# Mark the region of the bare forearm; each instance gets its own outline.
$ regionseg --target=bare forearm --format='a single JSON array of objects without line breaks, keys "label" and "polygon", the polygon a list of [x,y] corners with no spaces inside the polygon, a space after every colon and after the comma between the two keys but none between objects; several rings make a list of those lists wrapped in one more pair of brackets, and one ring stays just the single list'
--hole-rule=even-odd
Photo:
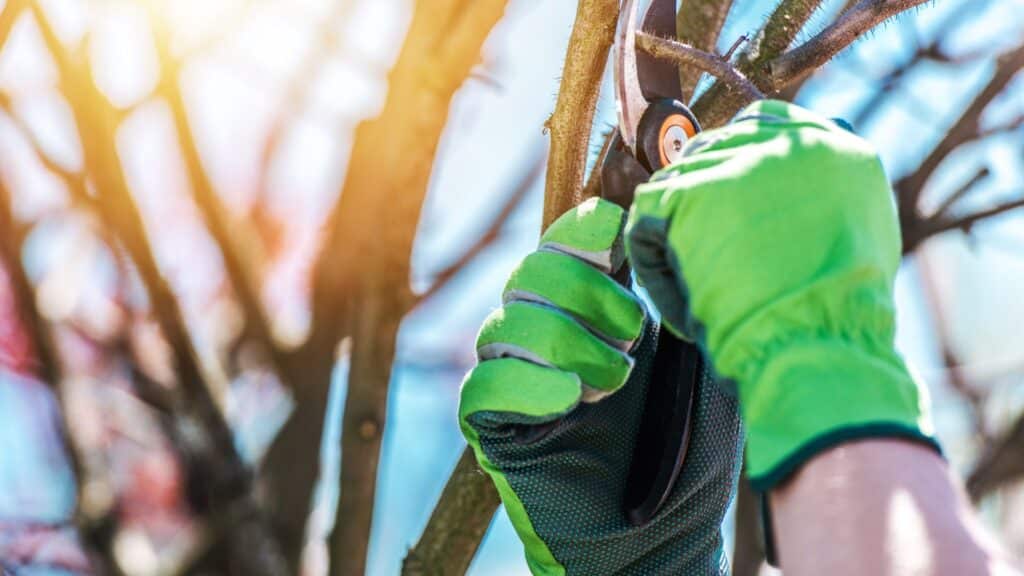
[{"label": "bare forearm", "polygon": [[944,576],[1016,574],[985,536],[959,486],[943,460],[929,448],[898,440],[872,440],[846,444],[819,455],[802,468],[789,482],[772,492],[771,502],[775,540],[781,564],[787,576],[817,575]]}]

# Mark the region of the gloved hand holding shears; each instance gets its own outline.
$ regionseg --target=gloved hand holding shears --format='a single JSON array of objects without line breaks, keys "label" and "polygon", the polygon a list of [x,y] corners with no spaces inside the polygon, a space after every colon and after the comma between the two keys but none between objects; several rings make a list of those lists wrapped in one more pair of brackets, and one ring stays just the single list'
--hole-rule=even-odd
[{"label": "gloved hand holding shears", "polygon": [[[540,249],[527,257],[513,274],[503,294],[504,305],[487,319],[476,342],[480,363],[465,379],[459,413],[461,426],[483,469],[491,476],[525,548],[528,563],[535,574],[673,574],[720,575],[728,573],[720,527],[739,472],[742,441],[736,401],[716,387],[698,350],[660,329],[629,288],[622,231],[633,188],[649,174],[620,144],[605,169],[606,191],[616,202],[593,199],[561,216],[542,236]],[[626,2],[615,51],[617,77],[640,89],[632,39],[637,24],[636,3]],[[674,28],[674,2],[653,2],[643,20],[645,29],[659,34]],[[673,111],[671,136],[682,142],[696,132],[696,121]],[[661,65],[663,85],[676,86],[656,96],[679,95],[677,69]],[[642,62],[639,71],[651,77],[645,66],[660,63]]]},{"label": "gloved hand holding shears", "polygon": [[[932,443],[918,389],[893,347],[892,281],[899,258],[898,227],[887,181],[875,155],[863,140],[806,110],[780,102],[755,103],[726,128],[698,134],[698,122],[680,102],[676,69],[635,54],[636,1],[624,0],[614,51],[619,133],[602,168],[603,200],[591,200],[566,214],[545,233],[539,251],[527,257],[505,288],[504,307],[488,317],[477,342],[480,364],[466,377],[460,408],[460,424],[482,467],[494,480],[536,574],[726,574],[719,527],[737,478],[741,437],[734,393],[736,383],[749,436],[748,455],[751,476],[759,488],[769,489],[818,451],[854,438],[898,436]],[[621,207],[630,207],[625,247],[640,282],[646,287],[670,331],[660,330],[625,286]],[[665,35],[674,30],[674,1],[653,0],[641,21],[644,31]]]}]

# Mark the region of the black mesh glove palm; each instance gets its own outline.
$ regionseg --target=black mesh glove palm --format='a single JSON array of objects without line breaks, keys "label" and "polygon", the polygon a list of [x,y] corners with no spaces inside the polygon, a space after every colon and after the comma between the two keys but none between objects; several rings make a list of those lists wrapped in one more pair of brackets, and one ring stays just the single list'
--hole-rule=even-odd
[{"label": "black mesh glove palm", "polygon": [[723,394],[705,371],[697,389],[688,454],[673,491],[655,516],[641,527],[630,523],[622,506],[657,344],[657,324],[645,314],[640,300],[609,277],[622,265],[621,234],[624,215],[620,207],[593,199],[568,212],[545,233],[540,250],[528,256],[513,275],[505,291],[504,306],[487,319],[476,344],[481,363],[465,378],[460,409],[460,424],[483,469],[492,477],[525,548],[528,564],[535,575],[685,574],[690,575],[727,575],[720,526],[738,476],[742,439],[736,399]]}]

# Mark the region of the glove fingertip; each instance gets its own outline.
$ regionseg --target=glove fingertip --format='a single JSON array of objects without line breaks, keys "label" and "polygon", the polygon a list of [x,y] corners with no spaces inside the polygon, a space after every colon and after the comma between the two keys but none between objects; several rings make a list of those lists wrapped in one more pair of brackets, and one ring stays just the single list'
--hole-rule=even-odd
[{"label": "glove fingertip", "polygon": [[464,380],[460,396],[459,415],[460,421],[466,423],[473,414],[484,412],[499,414],[498,419],[510,424],[539,423],[557,418],[572,410],[580,401],[582,394],[582,383],[577,375],[552,368],[542,366],[517,358],[498,358],[482,362],[475,367]]}]

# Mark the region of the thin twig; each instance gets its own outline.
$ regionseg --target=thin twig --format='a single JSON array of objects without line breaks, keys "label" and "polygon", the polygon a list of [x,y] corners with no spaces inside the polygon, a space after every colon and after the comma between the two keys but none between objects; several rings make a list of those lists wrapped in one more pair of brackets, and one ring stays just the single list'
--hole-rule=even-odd
[{"label": "thin twig", "polygon": [[906,215],[914,211],[929,179],[935,171],[954,149],[965,143],[976,139],[980,132],[979,125],[981,115],[988,106],[1004,89],[1024,65],[1024,44],[998,58],[993,76],[976,96],[945,135],[913,172],[897,180],[894,187],[897,191],[902,214]]},{"label": "thin twig", "polygon": [[989,176],[990,172],[989,167],[985,166],[976,171],[976,172],[969,180],[948,196],[943,201],[935,210],[931,218],[941,218],[946,216],[951,208],[960,200],[974,189],[976,185]]},{"label": "thin twig", "polygon": [[[743,34],[738,37],[728,49],[721,57],[721,58],[727,62],[729,62],[734,54],[742,45],[746,43],[749,39],[747,35]],[[707,52],[713,52],[708,50]]]},{"label": "thin twig", "polygon": [[[252,335],[267,356],[278,378],[286,387],[294,388],[296,384],[288,368],[289,358],[276,341],[270,321],[266,313],[258,291],[257,258],[252,252],[253,242],[242,243],[239,238],[246,236],[237,223],[233,223],[228,209],[223,203],[203,165],[191,126],[186,105],[180,87],[180,69],[169,53],[167,33],[156,18],[152,18],[163,75],[158,89],[168,104],[173,118],[178,143],[184,158],[194,202],[198,206],[219,249],[231,286],[243,310],[246,332]],[[242,247],[249,246],[249,251]]]},{"label": "thin twig", "polygon": [[21,116],[16,113],[6,95],[0,94],[0,109],[8,118],[17,132],[28,142],[32,151],[45,169],[57,178],[62,181],[70,196],[71,200],[81,206],[91,209],[95,209],[95,199],[89,194],[84,176],[68,170],[62,166],[47,153],[35,133],[28,125]]},{"label": "thin twig", "polygon": [[743,97],[751,101],[763,98],[764,94],[748,79],[721,56],[707,52],[673,40],[661,38],[640,32],[636,34],[637,48],[656,57],[671,60],[680,65],[693,66],[718,78],[743,95]]},{"label": "thin twig", "polygon": [[1019,208],[1024,207],[1024,198],[1004,202],[989,208],[956,218],[947,218],[937,219],[929,229],[932,235],[938,234],[950,230],[959,229],[968,230],[981,221],[989,219],[993,217]]},{"label": "thin twig", "polygon": [[75,399],[81,399],[83,392],[71,393],[64,378],[58,347],[50,325],[40,312],[36,303],[35,291],[22,262],[22,238],[17,232],[19,227],[13,215],[11,194],[0,180],[0,260],[6,265],[22,327],[29,333],[37,361],[37,376],[54,390],[59,406],[62,427],[59,431],[62,444],[69,461],[78,493],[76,501],[75,523],[93,566],[104,574],[123,575],[113,556],[112,541],[114,534],[115,512],[114,491],[106,477],[106,466],[92,450],[96,447],[89,440],[89,424],[83,420],[93,417],[75,403]]},{"label": "thin twig", "polygon": [[769,64],[774,87],[779,88],[814,71],[855,41],[862,35],[876,26],[898,14],[928,1],[929,0],[863,0],[845,12],[834,22],[808,41],[774,59]]},{"label": "thin twig", "polygon": [[582,196],[584,200],[589,198],[601,196],[602,176],[602,167],[616,135],[618,131],[617,127],[611,127],[602,137],[602,144],[583,189]]},{"label": "thin twig", "polygon": [[461,255],[437,274],[431,286],[423,293],[417,296],[414,307],[421,305],[442,290],[463,270],[483,252],[495,243],[500,236],[501,231],[512,215],[533,188],[535,183],[543,176],[546,163],[546,158],[544,154],[540,154],[532,161],[532,166],[521,172],[521,176],[484,231],[472,245]]}]

